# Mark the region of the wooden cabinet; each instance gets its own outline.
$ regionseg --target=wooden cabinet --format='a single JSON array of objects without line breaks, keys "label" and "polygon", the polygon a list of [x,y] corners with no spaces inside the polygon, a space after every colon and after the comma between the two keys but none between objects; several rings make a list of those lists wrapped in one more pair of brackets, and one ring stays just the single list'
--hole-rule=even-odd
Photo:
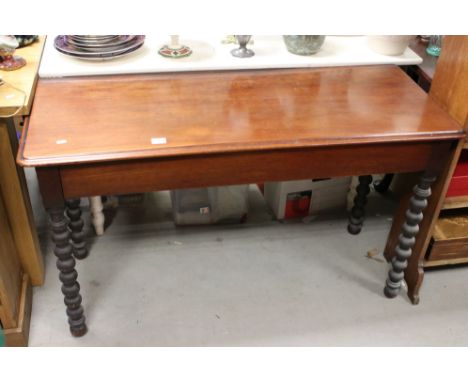
[{"label": "wooden cabinet", "polygon": [[[468,142],[461,149],[461,153],[452,165],[454,174],[453,179],[449,179],[445,187],[448,191],[446,198],[442,202],[442,210],[440,216],[435,217],[436,221],[433,236],[425,258],[424,266],[429,267],[453,264],[468,263],[468,191],[464,196],[462,191],[468,178]],[[442,53],[439,59],[430,90],[430,95],[462,126],[468,129],[468,36],[445,36],[443,43]]]},{"label": "wooden cabinet", "polygon": [[[40,252],[29,196],[23,169],[16,164],[16,157],[18,146],[15,122],[30,114],[37,77],[37,72],[44,44],[45,38],[41,37],[39,41],[28,47],[20,49],[17,53],[26,59],[27,65],[19,70],[11,72],[1,72],[2,79],[6,82],[0,88],[1,99],[0,106],[0,321],[5,333],[6,346],[27,346],[29,331],[29,320],[32,302],[31,285],[42,285],[44,278],[44,270],[43,259]],[[15,88],[19,88],[26,94],[26,98],[9,96],[15,92]],[[17,111],[16,120],[5,117]]]},{"label": "wooden cabinet", "polygon": [[16,327],[17,322],[16,320],[18,311],[19,299],[21,288],[22,269],[19,262],[14,241],[3,200],[0,194],[0,232],[1,234],[0,247],[0,319],[4,328],[12,327]]}]

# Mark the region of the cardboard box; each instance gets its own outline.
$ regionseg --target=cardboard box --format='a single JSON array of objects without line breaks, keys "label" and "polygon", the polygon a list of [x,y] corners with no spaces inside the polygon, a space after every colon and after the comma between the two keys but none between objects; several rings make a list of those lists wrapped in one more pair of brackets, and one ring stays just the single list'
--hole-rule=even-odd
[{"label": "cardboard box", "polygon": [[192,225],[222,223],[238,223],[246,220],[248,209],[248,197],[249,185],[234,185],[236,186],[215,187],[192,189],[171,190],[171,197],[174,221],[176,225]]},{"label": "cardboard box", "polygon": [[302,217],[328,210],[345,207],[349,188],[351,181],[351,177],[342,177],[338,178],[311,180],[305,180],[278,182],[266,182],[264,185],[264,196],[267,203],[272,209],[277,219],[286,219]]}]

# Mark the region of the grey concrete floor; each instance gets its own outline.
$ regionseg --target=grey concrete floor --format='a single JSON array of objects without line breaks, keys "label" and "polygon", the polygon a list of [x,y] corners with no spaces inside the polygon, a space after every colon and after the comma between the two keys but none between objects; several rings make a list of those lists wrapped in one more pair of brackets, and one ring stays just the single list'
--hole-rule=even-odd
[{"label": "grey concrete floor", "polygon": [[87,203],[82,203],[91,255],[77,265],[89,332],[83,338],[74,338],[69,334],[52,245],[47,230],[47,220],[40,201],[34,170],[28,170],[27,177],[46,266],[45,286],[35,288],[29,346],[365,346],[455,346],[468,344],[468,267],[462,267],[426,272],[419,306],[412,306],[404,291],[397,299],[389,300],[383,297],[382,291],[388,267],[381,255],[375,259],[366,258],[366,251],[375,248],[382,251],[390,226],[395,203],[378,195],[371,196],[365,228],[359,236],[350,236],[346,230],[346,212],[326,214],[307,222],[299,221],[284,223],[274,221],[259,192],[251,186],[249,217],[246,224],[176,228],[172,223],[170,199],[167,192],[146,194],[144,204],[120,207],[112,224],[102,237],[96,238],[90,225]]}]

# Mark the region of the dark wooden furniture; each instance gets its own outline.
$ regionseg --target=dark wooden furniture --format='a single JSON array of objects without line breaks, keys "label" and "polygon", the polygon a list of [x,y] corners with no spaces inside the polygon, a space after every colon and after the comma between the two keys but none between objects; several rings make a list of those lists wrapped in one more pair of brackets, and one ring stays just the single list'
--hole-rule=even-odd
[{"label": "dark wooden furniture", "polygon": [[[17,53],[26,59],[27,65],[16,71],[8,72],[2,71],[1,76],[6,83],[0,86],[0,324],[4,329],[6,346],[24,346],[28,345],[30,316],[32,303],[32,296],[31,285],[41,285],[44,280],[44,268],[43,259],[39,249],[39,244],[23,168],[17,165],[15,161],[18,149],[18,140],[16,134],[16,127],[21,119],[29,115],[33,101],[37,78],[37,73],[46,37],[40,37],[39,41],[27,47],[20,49]],[[14,89],[10,85],[25,92],[26,99],[20,96],[20,92]],[[15,117],[6,117],[17,112]]]},{"label": "dark wooden furniture", "polygon": [[[372,66],[364,67],[191,73],[42,80],[38,84],[35,103],[30,122],[22,138],[18,161],[22,166],[36,166],[43,201],[49,212],[55,249],[71,332],[76,336],[84,335],[86,329],[74,257],[83,257],[77,249],[83,247],[82,224],[75,199],[91,195],[119,194],[181,188],[213,186],[376,173],[425,171],[408,206],[408,201],[401,203],[400,212],[409,214],[406,220],[395,220],[394,238],[400,249],[387,280],[386,295],[392,298],[398,294],[407,260],[414,248],[412,259],[418,259],[425,251],[431,226],[419,211],[425,208],[429,217],[436,213],[448,167],[464,136],[458,125],[396,66]],[[411,297],[415,303],[422,276],[410,261],[407,273]],[[433,181],[433,196],[427,201]],[[65,217],[66,206],[71,222]],[[395,254],[392,248],[389,258]]]},{"label": "dark wooden furniture", "polygon": [[[430,96],[460,125],[468,129],[468,36],[444,36],[443,47],[430,92]],[[468,263],[468,226],[462,223],[468,218],[468,195],[443,197],[442,213],[439,220],[439,215],[434,216],[436,228],[424,261],[424,267],[432,267],[464,263]],[[463,155],[454,158],[452,165],[454,169],[459,165],[461,160],[466,162],[468,144],[465,140]],[[451,178],[448,178],[446,188],[450,188]],[[462,225],[462,230],[453,228]],[[450,220],[457,223],[450,225]]]}]

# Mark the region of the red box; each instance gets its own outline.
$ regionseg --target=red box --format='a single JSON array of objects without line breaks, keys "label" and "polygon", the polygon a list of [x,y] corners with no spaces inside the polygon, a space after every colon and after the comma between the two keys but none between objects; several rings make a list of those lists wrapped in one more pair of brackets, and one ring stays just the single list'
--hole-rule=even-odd
[{"label": "red box", "polygon": [[309,215],[309,211],[311,199],[312,191],[304,191],[302,192],[295,192],[287,194],[284,218],[287,219],[292,218],[305,217]]},{"label": "red box", "polygon": [[447,191],[446,197],[463,196],[468,195],[468,150],[463,150],[458,163],[455,169],[454,173]]}]

